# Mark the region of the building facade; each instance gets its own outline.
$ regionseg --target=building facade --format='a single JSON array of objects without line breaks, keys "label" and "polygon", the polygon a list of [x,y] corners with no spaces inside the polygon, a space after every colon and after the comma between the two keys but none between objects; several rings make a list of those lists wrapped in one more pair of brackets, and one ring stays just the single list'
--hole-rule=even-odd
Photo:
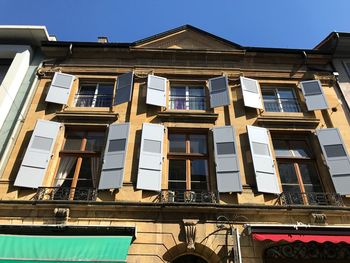
[{"label": "building facade", "polygon": [[[17,255],[0,251],[0,257],[5,258],[125,262],[291,262],[346,262],[350,259],[349,228],[350,161],[348,154],[350,143],[348,109],[334,77],[330,50],[308,50],[244,47],[191,26],[187,25],[132,43],[42,42],[42,51],[46,59],[38,72],[39,82],[14,148],[3,172],[0,194],[0,231],[5,234],[2,242],[15,245],[25,242],[29,252],[46,246],[50,255],[41,252]],[[80,245],[74,248],[73,241]]]}]

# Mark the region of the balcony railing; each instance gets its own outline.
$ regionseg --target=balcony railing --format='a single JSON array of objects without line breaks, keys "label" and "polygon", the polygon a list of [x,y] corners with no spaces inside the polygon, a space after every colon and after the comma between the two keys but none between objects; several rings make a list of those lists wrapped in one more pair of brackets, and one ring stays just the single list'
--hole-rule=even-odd
[{"label": "balcony railing", "polygon": [[179,190],[162,190],[160,194],[160,202],[167,203],[173,203],[177,202],[182,203],[218,203],[219,199],[218,194],[217,192],[203,191],[180,190]]},{"label": "balcony railing", "polygon": [[183,110],[206,110],[206,98],[203,96],[178,96],[170,95],[169,101],[170,103],[170,109]]},{"label": "balcony railing", "polygon": [[93,188],[80,187],[76,188],[66,187],[39,187],[36,194],[35,199],[38,200],[71,200],[88,201],[92,201],[96,200],[97,196],[97,189]]},{"label": "balcony railing", "polygon": [[112,96],[110,95],[90,95],[76,94],[75,97],[75,106],[78,107],[108,107],[112,106]]},{"label": "balcony railing", "polygon": [[310,205],[325,206],[329,205],[336,206],[344,206],[344,204],[340,195],[336,193],[332,193],[312,192],[305,193],[289,192],[284,192],[279,195],[279,196],[278,200],[281,206],[282,205]]},{"label": "balcony railing", "polygon": [[290,98],[286,99],[264,99],[264,103],[265,109],[267,112],[300,112],[300,108],[299,103],[297,99],[293,99]]}]

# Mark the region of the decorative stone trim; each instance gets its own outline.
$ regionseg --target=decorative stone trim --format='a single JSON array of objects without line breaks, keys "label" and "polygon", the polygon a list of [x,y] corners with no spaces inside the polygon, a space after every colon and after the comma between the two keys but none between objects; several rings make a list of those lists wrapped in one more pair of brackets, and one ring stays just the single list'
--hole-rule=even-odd
[{"label": "decorative stone trim", "polygon": [[185,230],[186,240],[187,246],[187,250],[193,252],[195,249],[196,228],[196,226],[197,222],[198,224],[198,220],[185,220],[184,218],[183,222]]}]

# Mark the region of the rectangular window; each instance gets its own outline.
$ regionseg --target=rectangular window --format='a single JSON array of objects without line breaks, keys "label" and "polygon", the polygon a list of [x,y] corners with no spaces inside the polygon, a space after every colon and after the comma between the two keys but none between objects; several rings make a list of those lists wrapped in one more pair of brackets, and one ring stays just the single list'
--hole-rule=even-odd
[{"label": "rectangular window", "polygon": [[293,88],[283,87],[262,86],[262,90],[261,88],[264,104],[265,110],[268,112],[301,112],[300,108],[295,92]]},{"label": "rectangular window", "polygon": [[75,97],[75,106],[78,107],[108,107],[112,106],[113,95],[114,85],[113,83],[96,83],[92,84],[81,84],[79,88],[79,90]]},{"label": "rectangular window", "polygon": [[195,201],[200,197],[200,193],[208,191],[208,178],[209,174],[208,169],[208,161],[207,134],[191,133],[186,133],[181,132],[177,133],[169,133],[169,144],[168,159],[169,163],[168,184],[168,190],[176,192],[176,201]]},{"label": "rectangular window", "polygon": [[169,101],[170,109],[181,110],[205,110],[206,108],[206,99],[205,88],[202,86],[171,86],[170,91],[170,97]]}]

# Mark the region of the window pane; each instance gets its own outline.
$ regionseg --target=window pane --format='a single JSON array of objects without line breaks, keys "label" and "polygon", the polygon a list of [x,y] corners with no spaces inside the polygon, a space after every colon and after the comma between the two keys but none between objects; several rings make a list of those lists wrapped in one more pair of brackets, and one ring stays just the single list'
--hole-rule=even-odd
[{"label": "window pane", "polygon": [[205,101],[205,94],[204,87],[189,87],[189,99],[188,97],[189,103],[189,109],[196,110],[203,110],[206,108]]},{"label": "window pane", "polygon": [[190,86],[189,89],[189,95],[192,96],[198,96],[202,97],[205,96],[205,92],[204,87],[200,86]]},{"label": "window pane", "polygon": [[281,111],[280,106],[278,102],[277,97],[275,90],[276,89],[268,89],[264,88],[262,89],[262,93],[264,104],[265,110],[269,112],[277,112]]},{"label": "window pane", "polygon": [[294,165],[293,163],[284,163],[278,162],[278,167],[281,180],[281,183],[284,184],[298,184],[298,181]]},{"label": "window pane", "polygon": [[65,143],[64,148],[64,150],[80,150],[84,133],[82,132],[73,131],[69,131],[67,134]]},{"label": "window pane", "polygon": [[339,144],[337,145],[326,145],[324,146],[326,153],[327,157],[333,158],[331,157],[337,157],[346,156],[346,153],[343,147],[343,145]]},{"label": "window pane", "polygon": [[93,103],[94,98],[96,89],[96,85],[90,85],[86,86],[81,86],[78,93],[76,97],[76,107],[91,107]]},{"label": "window pane", "polygon": [[191,163],[191,182],[197,182],[201,181],[202,182],[207,182],[208,170],[207,160],[192,160]]},{"label": "window pane", "polygon": [[286,141],[280,140],[273,140],[273,145],[275,152],[276,157],[291,157],[293,156],[291,150],[290,152],[289,147]]},{"label": "window pane", "polygon": [[88,85],[86,86],[82,85],[79,90],[79,95],[94,95],[96,90],[96,85]]},{"label": "window pane", "polygon": [[205,135],[191,135],[189,136],[190,140],[190,152],[193,153],[197,153],[206,154],[207,152],[207,139]]},{"label": "window pane", "polygon": [[74,175],[76,163],[77,161],[77,157],[73,156],[62,156],[60,159],[59,168],[56,175],[55,184],[54,186],[69,187],[71,187],[72,180]]},{"label": "window pane", "polygon": [[268,145],[266,144],[254,142],[252,143],[253,147],[253,150],[254,154],[264,155],[268,156],[270,155],[269,152]]},{"label": "window pane", "polygon": [[309,147],[305,141],[290,141],[290,145],[291,149],[292,150],[295,157],[311,157],[311,153],[310,152]]},{"label": "window pane", "polygon": [[169,134],[169,152],[174,152],[185,153],[186,151],[186,136],[183,134]]},{"label": "window pane", "polygon": [[31,146],[33,148],[48,151],[50,150],[53,140],[54,139],[38,136],[34,136],[33,142]]},{"label": "window pane", "polygon": [[77,188],[82,187],[93,187],[92,176],[92,168],[91,157],[84,157],[82,161],[82,163],[78,177]]},{"label": "window pane", "polygon": [[125,149],[126,139],[119,139],[115,140],[111,140],[109,141],[108,152],[113,152],[124,151]]},{"label": "window pane", "polygon": [[217,153],[218,155],[231,154],[235,154],[235,151],[234,142],[229,142],[225,143],[217,143]]},{"label": "window pane", "polygon": [[86,150],[91,151],[102,151],[105,143],[105,133],[103,132],[88,132],[87,135],[87,141]]},{"label": "window pane", "polygon": [[169,174],[168,179],[169,177],[168,184],[168,189],[171,190],[185,190],[186,188],[186,161],[184,160],[169,160]]},{"label": "window pane", "polygon": [[96,98],[95,107],[109,107],[112,105],[113,89],[113,84],[99,84],[98,89],[98,94]]},{"label": "window pane", "polygon": [[143,151],[155,153],[161,153],[161,143],[160,141],[150,140],[145,139],[144,142],[143,147]]},{"label": "window pane", "polygon": [[280,98],[283,99],[295,99],[294,93],[292,89],[278,89],[278,93]]},{"label": "window pane", "polygon": [[186,89],[185,87],[177,86],[175,87],[171,87],[170,92],[170,108],[173,109],[186,109]]},{"label": "window pane", "polygon": [[313,164],[311,163],[302,163],[298,165],[300,166],[299,167],[302,179],[304,184],[320,185],[320,183],[318,175],[316,170]]}]

